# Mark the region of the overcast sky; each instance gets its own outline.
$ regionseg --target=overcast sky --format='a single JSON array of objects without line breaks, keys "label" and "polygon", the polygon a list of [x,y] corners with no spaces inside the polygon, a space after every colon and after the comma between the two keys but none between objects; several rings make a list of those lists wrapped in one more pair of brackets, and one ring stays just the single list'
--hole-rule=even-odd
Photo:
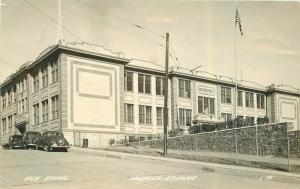
[{"label": "overcast sky", "polygon": [[[240,14],[244,36],[240,35],[237,29],[237,47],[238,79],[242,78],[265,85],[285,83],[300,88],[300,2],[261,2],[257,1],[243,2],[225,1],[211,2],[207,1],[167,0],[62,0],[62,25],[78,37],[87,42],[98,44],[110,49],[124,52],[127,57],[151,60],[163,65],[164,61],[165,49],[157,44],[165,44],[165,39],[156,34],[165,35],[166,31],[170,33],[170,42],[181,66],[191,69],[200,65],[203,66],[198,70],[204,70],[220,75],[234,76],[234,65],[235,55],[234,51],[235,31],[235,7],[237,6]],[[27,61],[35,59],[41,51],[47,47],[56,43],[57,24],[52,21],[57,21],[57,0],[27,0],[31,6],[23,0],[2,0],[1,15],[0,54],[0,82]],[[62,35],[66,41],[79,41],[76,37],[64,29]],[[145,28],[145,31],[132,25],[137,24]],[[44,13],[47,17],[36,10],[32,6]],[[171,66],[175,64],[171,58]]]}]

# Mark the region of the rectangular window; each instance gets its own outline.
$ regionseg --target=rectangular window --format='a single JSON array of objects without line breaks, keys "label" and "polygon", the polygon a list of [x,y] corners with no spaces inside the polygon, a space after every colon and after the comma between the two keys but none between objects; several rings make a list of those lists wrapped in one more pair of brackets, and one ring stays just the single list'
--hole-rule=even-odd
[{"label": "rectangular window", "polygon": [[8,103],[7,101],[9,107],[12,103],[12,91],[9,91],[8,96]]},{"label": "rectangular window", "polygon": [[254,94],[249,92],[246,92],[245,95],[246,103],[246,107],[248,107],[253,108],[254,106]]},{"label": "rectangular window", "polygon": [[238,91],[238,104],[237,105],[242,107],[243,105],[243,92],[242,91]]},{"label": "rectangular window", "polygon": [[132,93],[133,89],[133,73],[131,72],[125,72],[125,91],[131,91]]},{"label": "rectangular window", "polygon": [[4,94],[6,93],[2,94],[2,109],[5,109],[6,107],[6,94]]},{"label": "rectangular window", "polygon": [[14,85],[13,89],[13,93],[14,103],[18,102],[17,101],[17,96],[16,89],[16,85]]},{"label": "rectangular window", "polygon": [[151,77],[150,75],[138,74],[138,92],[141,93],[145,93],[150,94],[151,92]]},{"label": "rectangular window", "polygon": [[213,98],[198,96],[198,113],[204,114],[207,115],[211,114],[215,114],[215,99]]},{"label": "rectangular window", "polygon": [[162,126],[163,124],[163,108],[161,107],[157,107],[156,110],[156,120],[157,126]]},{"label": "rectangular window", "polygon": [[2,121],[2,133],[5,134],[6,132],[6,126],[7,128],[6,122],[6,118],[3,118]]},{"label": "rectangular window", "polygon": [[48,67],[47,66],[43,68],[42,69],[42,87],[44,88],[48,86]]},{"label": "rectangular window", "polygon": [[59,106],[59,102],[58,95],[51,97],[51,106],[52,120],[55,119],[59,118],[58,117]]},{"label": "rectangular window", "polygon": [[58,64],[57,60],[56,60],[52,62],[51,65],[51,71],[52,83],[54,83],[58,81]]},{"label": "rectangular window", "polygon": [[21,114],[25,113],[25,100],[23,100],[25,99],[21,100]]},{"label": "rectangular window", "polygon": [[12,116],[8,116],[8,131],[9,133],[12,132],[13,121],[12,120]]},{"label": "rectangular window", "polygon": [[192,110],[188,109],[179,108],[179,124],[183,126],[191,126],[192,118]]},{"label": "rectangular window", "polygon": [[48,120],[48,111],[49,113],[48,106],[48,100],[44,100],[43,102],[42,100],[42,122],[47,122]]},{"label": "rectangular window", "polygon": [[257,108],[264,109],[265,107],[265,96],[262,94],[257,94],[256,98],[257,96]]},{"label": "rectangular window", "polygon": [[179,86],[178,84],[179,90],[179,97],[190,98],[191,96],[191,82],[188,80],[179,79],[178,82],[179,80]]},{"label": "rectangular window", "polygon": [[221,87],[221,101],[222,103],[226,103],[231,104],[231,88],[227,87]]},{"label": "rectangular window", "polygon": [[153,107],[149,106],[139,105],[139,122],[140,124],[144,124],[151,125],[152,123],[152,110],[151,108]]},{"label": "rectangular window", "polygon": [[39,104],[35,104],[34,106],[33,104],[33,118],[34,124],[39,124]]},{"label": "rectangular window", "polygon": [[39,89],[39,73],[38,72],[34,75],[33,76],[33,92],[37,92]]},{"label": "rectangular window", "polygon": [[232,118],[232,114],[225,113],[221,113],[221,117],[222,117],[224,121],[230,121]]},{"label": "rectangular window", "polygon": [[160,77],[156,77],[156,95],[164,95],[164,82],[165,82],[164,78]]},{"label": "rectangular window", "polygon": [[125,123],[129,123],[132,124],[134,123],[134,105],[132,104],[125,104]]}]

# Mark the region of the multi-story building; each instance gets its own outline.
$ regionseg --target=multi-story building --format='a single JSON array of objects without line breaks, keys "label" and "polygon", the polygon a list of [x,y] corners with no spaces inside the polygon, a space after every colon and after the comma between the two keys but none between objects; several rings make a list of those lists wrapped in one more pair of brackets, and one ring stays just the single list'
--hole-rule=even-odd
[{"label": "multi-story building", "polygon": [[[60,42],[59,44],[48,48],[43,52],[32,62],[27,62],[13,74],[8,77],[1,85],[1,120],[0,124],[1,138],[1,143],[5,143],[10,135],[31,130],[36,131],[61,130],[72,145],[77,146],[82,145],[82,139],[89,139],[89,146],[107,145],[112,138],[116,141],[135,135],[150,136],[163,133],[163,112],[165,87],[164,86],[164,69],[158,65],[126,58],[122,53],[110,51],[94,45]],[[169,122],[168,129],[177,128],[188,128],[195,120],[206,122],[219,122],[223,120],[228,120],[236,116],[242,116],[255,123],[258,117],[268,116],[272,122],[287,121],[293,123],[293,129],[298,130],[300,125],[299,114],[299,104],[300,96],[298,92],[279,89],[272,85],[266,88],[249,86],[238,84],[236,93],[236,84],[232,81],[226,81],[219,77],[210,77],[180,69],[171,69],[169,77],[169,109]]]}]

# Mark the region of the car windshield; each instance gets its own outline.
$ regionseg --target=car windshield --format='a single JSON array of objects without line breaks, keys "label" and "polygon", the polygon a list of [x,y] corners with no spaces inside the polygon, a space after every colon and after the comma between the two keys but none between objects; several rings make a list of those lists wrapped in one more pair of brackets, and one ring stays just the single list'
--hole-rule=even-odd
[{"label": "car windshield", "polygon": [[55,136],[63,136],[63,134],[61,133],[56,133],[52,132],[54,133],[48,133],[47,135],[48,137]]},{"label": "car windshield", "polygon": [[27,133],[28,138],[33,138],[40,137],[40,133]]},{"label": "car windshield", "polygon": [[18,141],[22,139],[22,136],[16,135],[18,136],[12,136],[11,139],[13,141]]}]

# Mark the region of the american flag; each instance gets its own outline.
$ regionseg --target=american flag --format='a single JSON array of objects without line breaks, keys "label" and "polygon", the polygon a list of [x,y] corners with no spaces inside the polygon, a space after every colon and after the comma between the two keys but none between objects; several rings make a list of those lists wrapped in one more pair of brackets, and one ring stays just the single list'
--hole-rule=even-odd
[{"label": "american flag", "polygon": [[236,9],[235,21],[235,25],[236,27],[238,23],[239,27],[240,33],[242,36],[243,34],[241,23],[241,20],[239,14],[238,9]]}]

